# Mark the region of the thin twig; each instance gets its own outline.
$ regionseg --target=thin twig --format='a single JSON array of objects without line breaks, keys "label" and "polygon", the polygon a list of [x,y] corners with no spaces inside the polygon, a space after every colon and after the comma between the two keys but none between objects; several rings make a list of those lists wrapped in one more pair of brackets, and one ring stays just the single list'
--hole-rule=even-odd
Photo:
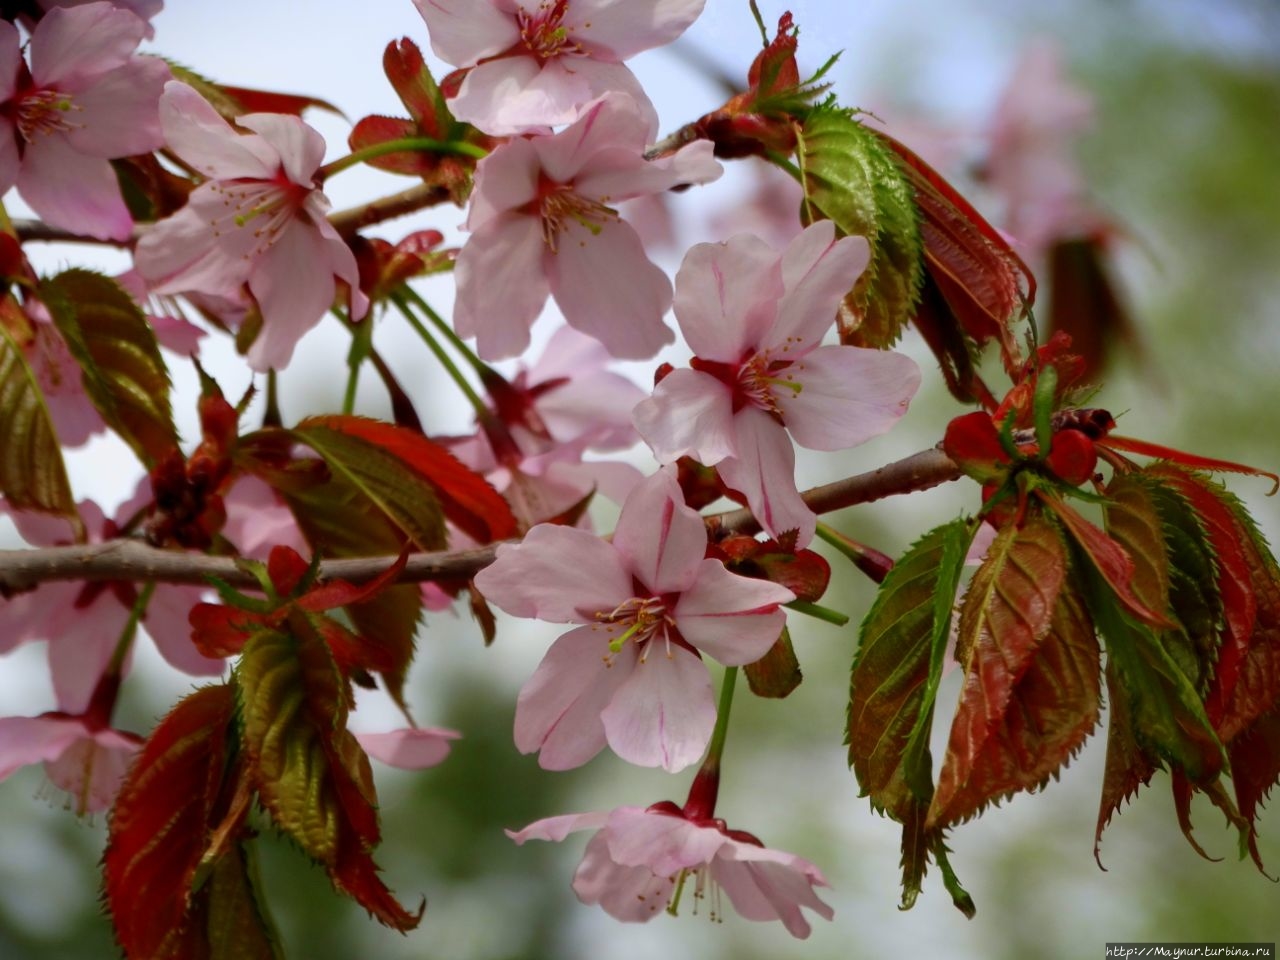
[{"label": "thin twig", "polygon": [[[154,548],[137,539],[119,539],[96,544],[0,551],[0,595],[9,596],[48,581],[131,581],[202,584],[212,575],[236,587],[257,587],[257,580],[238,566],[234,558]],[[932,448],[872,471],[805,491],[804,500],[819,514],[890,496],[920,491],[960,477],[957,465],[940,451]],[[442,581],[466,581],[494,560],[497,544],[465,551],[412,554],[399,578],[400,582]],[[397,557],[379,557],[327,560],[321,563],[320,577],[360,583],[375,578],[393,564]],[[751,533],[759,528],[756,520],[746,508],[707,517],[709,530],[719,533]]]}]

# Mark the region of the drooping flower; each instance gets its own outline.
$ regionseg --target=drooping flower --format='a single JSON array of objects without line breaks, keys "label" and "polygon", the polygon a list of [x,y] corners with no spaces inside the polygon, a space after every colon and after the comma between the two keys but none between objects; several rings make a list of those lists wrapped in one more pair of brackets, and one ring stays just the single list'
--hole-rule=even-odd
[{"label": "drooping flower", "polygon": [[921,380],[917,365],[908,357],[892,352],[820,343],[834,322],[837,306],[869,261],[867,242],[859,236],[835,240],[833,223],[823,220],[807,228],[781,255],[753,235],[740,235],[723,244],[699,244],[689,251],[676,279],[675,312],[686,341],[696,354],[691,368],[672,371],[634,411],[635,424],[661,463],[687,455],[717,468],[724,483],[743,494],[762,527],[774,537],[798,529],[801,548],[811,540],[817,521],[796,490],[792,441],[814,450],[848,449],[888,430],[904,413]]},{"label": "drooping flower", "polygon": [[519,545],[500,545],[496,561],[478,574],[474,582],[487,599],[512,615],[580,625],[557,639],[518,696],[514,742],[523,753],[540,751],[539,763],[546,769],[568,769],[585,763],[607,745],[628,762],[676,771],[698,760],[707,744],[716,718],[711,686],[700,656],[706,652],[725,665],[742,665],[759,659],[777,639],[786,619],[779,607],[795,595],[780,585],[730,574],[719,560],[704,559],[708,536],[699,514],[686,506],[674,477],[664,470],[641,482],[626,500],[611,543],[579,529],[544,524],[534,527]]},{"label": "drooping flower", "polygon": [[190,195],[186,207],[147,230],[137,245],[135,264],[155,294],[177,294],[192,291],[233,299],[246,282],[262,313],[262,330],[246,355],[252,368],[259,371],[287,366],[299,338],[316,325],[335,300],[335,277],[348,284],[352,319],[360,319],[368,309],[368,298],[360,291],[354,254],[326,218],[330,202],[314,181],[324,153],[324,141],[317,132],[294,115],[257,113],[238,117],[237,124],[254,132],[241,136],[192,88],[180,82],[166,84],[160,110],[166,140],[174,151],[208,179]]},{"label": "drooping flower", "polygon": [[77,813],[82,814],[106,810],[113,803],[131,761],[141,744],[141,738],[107,727],[93,728],[83,717],[54,712],[36,717],[0,717],[0,782],[22,767],[43,762],[46,775],[53,784],[70,795]]},{"label": "drooping flower", "polygon": [[156,107],[170,70],[161,59],[138,56],[133,52],[150,27],[131,12],[104,1],[72,7],[51,9],[33,29],[30,41],[30,69],[23,60],[17,27],[0,20],[0,194],[14,187],[37,214],[49,224],[100,239],[127,240],[134,226],[109,159],[149,152],[163,143]]},{"label": "drooping flower", "polygon": [[661,319],[671,303],[671,285],[664,272],[648,260],[635,229],[620,219],[611,204],[678,185],[713,181],[721,172],[709,142],[699,140],[666,159],[645,161],[646,128],[632,100],[611,95],[593,105],[584,117],[559,134],[511,140],[479,163],[467,226],[472,235],[457,257],[454,321],[459,335],[477,338],[478,353],[489,360],[522,354],[530,340],[529,330],[551,294],[570,325],[602,342],[615,358],[647,359],[674,338]]},{"label": "drooping flower", "polygon": [[577,121],[585,104],[612,90],[633,98],[642,112],[651,138],[656,133],[657,115],[635,76],[621,63],[639,52],[675,41],[700,14],[706,0],[510,0],[413,0],[427,24],[433,50],[444,60],[466,72],[449,104],[455,115],[488,133],[503,136]]},{"label": "drooping flower", "polygon": [[610,811],[567,815],[540,820],[508,835],[519,844],[531,839],[559,841],[576,830],[595,829],[573,880],[573,889],[583,904],[599,905],[618,921],[646,922],[670,906],[687,881],[693,883],[694,911],[706,900],[711,920],[722,919],[721,891],[726,894],[734,910],[747,919],[759,921],[780,920],[792,935],[803,940],[812,930],[801,909],[805,907],[830,921],[834,910],[817,896],[813,888],[828,885],[818,867],[796,855],[764,847],[753,835],[727,828],[723,821],[691,819],[671,803],[659,803],[648,808],[622,807]]}]

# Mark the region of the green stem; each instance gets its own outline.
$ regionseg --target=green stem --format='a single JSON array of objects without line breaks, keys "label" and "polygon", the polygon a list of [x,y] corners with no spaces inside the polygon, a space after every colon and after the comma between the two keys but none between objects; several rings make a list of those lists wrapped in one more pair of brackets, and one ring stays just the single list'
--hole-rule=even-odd
[{"label": "green stem", "polygon": [[491,373],[491,368],[477,356],[467,343],[459,337],[448,323],[412,288],[405,284],[402,289],[411,302],[424,314],[436,329],[481,377]]},{"label": "green stem", "polygon": [[348,355],[348,375],[342,410],[345,415],[353,414],[356,399],[360,370],[371,349],[372,323],[367,319],[363,324],[357,324],[342,316],[340,310],[334,312],[352,334],[353,339]]},{"label": "green stem", "polygon": [[157,584],[153,581],[147,583],[140,592],[131,610],[127,621],[107,667],[106,672],[118,673],[122,670],[124,662],[135,638],[138,626],[146,611]]},{"label": "green stem", "polygon": [[411,151],[470,157],[478,160],[487,156],[487,151],[479,146],[461,141],[445,141],[424,137],[409,137],[391,140],[365,147],[322,166],[318,172],[320,177],[324,179],[360,163],[391,154]]},{"label": "green stem", "polygon": [[391,294],[391,301],[432,352],[472,405],[479,419],[484,420],[492,416],[492,412],[437,341],[410,309],[403,296],[398,291]]},{"label": "green stem", "polygon": [[274,368],[267,371],[267,380],[265,406],[263,417],[263,427],[280,427],[283,422],[279,407],[279,402],[277,376]]},{"label": "green stem", "polygon": [[728,724],[739,667],[727,667],[724,672],[717,711],[717,718],[710,742],[707,757],[703,765],[704,769],[709,765],[713,764],[718,768],[727,735]]},{"label": "green stem", "polygon": [[784,605],[789,609],[808,615],[820,620],[842,627],[849,623],[851,617],[847,615],[823,606],[805,601],[796,600]]}]

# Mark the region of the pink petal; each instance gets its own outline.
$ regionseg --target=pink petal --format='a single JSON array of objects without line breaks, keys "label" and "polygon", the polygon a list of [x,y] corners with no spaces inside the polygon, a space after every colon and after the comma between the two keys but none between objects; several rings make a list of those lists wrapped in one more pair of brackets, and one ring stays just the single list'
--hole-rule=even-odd
[{"label": "pink petal", "polygon": [[745,353],[754,349],[775,319],[776,300],[784,293],[777,253],[761,240],[749,234],[741,234],[724,243],[695,245],[687,253],[676,277],[674,304],[676,316],[687,343],[696,355],[707,360],[738,363]]},{"label": "pink petal", "polygon": [[52,134],[28,143],[16,184],[18,191],[35,212],[49,224],[99,239],[125,240],[132,235],[133,222],[121,195],[119,182],[108,160],[78,153],[63,136]]},{"label": "pink petal", "polygon": [[[7,192],[15,184],[20,171],[21,159],[18,148],[17,139],[18,134],[12,121],[0,117],[0,194]],[[7,25],[1,20],[0,25]]]},{"label": "pink petal", "polygon": [[496,561],[477,574],[474,582],[488,600],[514,616],[564,623],[593,623],[598,612],[608,613],[633,595],[631,573],[615,549],[596,535],[572,528],[543,524],[532,528],[520,544],[499,545]]},{"label": "pink petal", "polygon": [[166,315],[148,315],[149,321],[155,333],[157,341],[162,348],[184,357],[198,355],[200,341],[208,334],[205,330],[181,317]]},{"label": "pink petal", "polygon": [[156,58],[137,58],[95,81],[92,86],[75,95],[74,102],[79,111],[76,126],[66,133],[67,140],[80,152],[100,157],[111,158],[147,153],[161,146],[164,140],[159,117],[158,103],[165,85],[171,76],[168,64]]},{"label": "pink petal", "polygon": [[681,646],[664,642],[660,636],[645,642],[642,656],[600,716],[609,746],[622,759],[641,766],[661,767],[669,772],[677,772],[698,761],[705,750],[715,724],[716,712],[711,683],[706,667],[697,656]]},{"label": "pink petal", "polygon": [[544,243],[539,220],[529,216],[513,214],[495,218],[473,233],[458,255],[454,271],[457,288],[453,317],[456,330],[461,337],[476,337],[478,354],[487,361],[518,355],[526,349],[530,340],[529,330],[545,303],[549,289],[543,266]]},{"label": "pink petal", "polygon": [[73,742],[86,734],[84,726],[79,720],[68,717],[43,717],[0,717],[0,781],[4,780],[21,767],[58,758]]},{"label": "pink petal", "polygon": [[622,866],[645,866],[656,874],[668,876],[709,863],[729,840],[723,833],[713,827],[698,826],[683,817],[629,807],[614,809],[610,814],[605,832],[610,856]]},{"label": "pink petal", "polygon": [[191,629],[188,617],[192,608],[204,598],[206,591],[203,587],[162,584],[155,591],[148,605],[143,624],[163,658],[173,667],[185,673],[198,676],[218,676],[226,672],[225,660],[207,658],[198,651],[191,639]]},{"label": "pink petal", "polygon": [[632,573],[656,596],[685,590],[694,584],[707,547],[707,530],[699,513],[685,505],[683,495],[673,473],[661,470],[634,487],[624,504],[614,532],[613,546],[626,560]]},{"label": "pink petal", "polygon": [[[808,907],[829,921],[835,912],[813,892],[813,884],[823,882],[815,867],[816,880],[797,864],[806,863],[798,858],[789,858],[799,863],[792,865],[763,860],[739,861],[726,856],[728,848],[712,864],[713,876],[728,896],[736,912],[749,920],[764,921],[778,919],[793,936],[804,940],[811,934],[811,926],[799,908]],[[733,844],[736,848],[745,850],[749,844]]]},{"label": "pink petal", "polygon": [[626,644],[618,654],[610,655],[609,640],[621,632],[621,627],[592,625],[575,628],[556,640],[517,697],[514,728],[514,743],[523,754],[540,751],[539,766],[551,770],[573,769],[592,759],[606,745],[606,734],[600,715],[635,668],[637,654],[634,644]]},{"label": "pink petal", "polygon": [[508,136],[570,122],[577,117],[577,105],[591,98],[589,90],[583,81],[568,74],[552,60],[541,67],[531,56],[513,56],[485,62],[473,68],[465,77],[456,96],[448,102],[455,116],[494,136]]},{"label": "pink petal", "polygon": [[84,389],[81,367],[73,358],[64,339],[52,323],[37,322],[33,325],[34,337],[24,353],[41,388],[59,440],[66,447],[80,446],[95,434],[105,432],[106,426],[101,415],[93,405]]},{"label": "pink petal", "polygon": [[370,756],[388,765],[407,770],[420,770],[438,765],[446,759],[451,749],[451,741],[460,738],[461,734],[456,731],[440,728],[404,728],[382,733],[354,733],[355,738]]},{"label": "pink petal", "polygon": [[[611,95],[593,103],[565,130],[551,137],[537,137],[531,141],[547,177],[558,183],[578,183],[600,175],[597,168],[603,165],[603,170],[612,174],[622,167],[622,174],[638,172],[646,164],[641,155],[648,144],[646,123],[635,101],[625,96]],[[587,195],[599,197],[599,191],[589,190]]]},{"label": "pink petal", "polygon": [[785,614],[778,606],[796,599],[792,591],[773,582],[732,574],[719,560],[706,559],[701,562],[696,582],[682,594],[674,611],[677,627],[685,640],[726,666],[736,666],[754,662],[766,653],[778,638],[786,622]]},{"label": "pink petal", "polygon": [[506,835],[519,846],[531,839],[559,842],[571,833],[586,829],[598,829],[604,825],[609,815],[607,811],[569,814],[538,820],[518,831],[505,830]]},{"label": "pink petal", "polygon": [[110,661],[130,614],[109,589],[97,595],[91,604],[82,608],[74,608],[64,612],[67,622],[49,636],[48,658],[52,681],[59,708],[69,713],[81,713],[87,708],[92,693]]},{"label": "pink petal", "polygon": [[660,463],[670,463],[688,454],[708,466],[719,464],[724,458],[737,455],[731,391],[721,380],[701,371],[678,369],[669,374],[656,386],[652,397],[637,404],[633,412],[635,426]]},{"label": "pink petal", "polygon": [[776,323],[760,342],[762,347],[788,348],[793,355],[801,355],[818,346],[835,321],[840,302],[851,289],[869,262],[869,245],[864,237],[849,237],[834,241],[834,223],[823,219],[810,226],[788,246],[781,261],[783,282],[786,292],[778,302]]},{"label": "pink petal", "polygon": [[651,919],[667,907],[674,892],[675,884],[674,875],[656,875],[646,866],[621,866],[610,857],[605,833],[601,831],[591,838],[573,880],[573,889],[581,902],[588,905],[599,905],[612,917],[623,922],[644,922]]},{"label": "pink petal", "polygon": [[[0,104],[12,99],[16,90],[20,69],[24,62],[21,52],[21,40],[16,27],[11,22],[0,20]],[[12,120],[5,122],[8,128],[12,129]]]},{"label": "pink petal", "polygon": [[[700,140],[685,146],[672,156],[652,161],[645,161],[639,155],[617,150],[604,155],[597,154],[591,167],[585,170],[574,180],[575,188],[581,195],[598,197],[603,202],[609,204],[666,191],[678,185],[707,183],[718,179],[724,170],[714,157],[714,145],[709,141]],[[624,157],[632,162],[623,162]]]},{"label": "pink petal", "polygon": [[605,59],[625,60],[642,51],[670,43],[679,37],[702,12],[706,0],[628,0],[624,3],[613,0],[572,0],[565,24],[572,38],[579,43],[590,56]]},{"label": "pink petal", "polygon": [[412,0],[426,23],[432,48],[440,58],[457,67],[472,65],[481,59],[501,53],[520,42],[519,28],[513,14],[500,11],[491,0]]},{"label": "pink petal", "polygon": [[531,142],[526,139],[515,139],[497,147],[477,165],[474,188],[470,201],[466,229],[475,232],[502,214],[518,210],[535,199],[537,195],[540,170],[538,156]]},{"label": "pink petal", "polygon": [[268,484],[256,477],[247,474],[239,477],[223,499],[227,517],[222,534],[244,555],[266,560],[271,548],[277,545],[288,546],[305,555],[309,549],[290,510]]},{"label": "pink petal", "polygon": [[723,482],[745,496],[754,516],[773,538],[793,529],[799,531],[798,546],[803,548],[810,542],[816,528],[816,517],[800,497],[794,479],[794,450],[786,430],[759,407],[745,407],[735,415],[738,457],[723,460],[717,467]]},{"label": "pink petal", "polygon": [[46,762],[45,771],[51,783],[75,797],[77,813],[95,812],[108,809],[113,804],[134,756],[142,745],[137,740],[107,728],[90,736],[87,732],[68,747],[60,757]]},{"label": "pink petal", "polygon": [[279,167],[280,159],[261,137],[238,135],[207,101],[188,85],[172,80],[165,87],[160,102],[160,117],[166,140],[171,148],[185,161],[206,176],[216,179],[271,179]]},{"label": "pink petal", "polygon": [[325,259],[332,274],[347,285],[350,319],[359,320],[366,316],[370,305],[369,298],[360,287],[359,269],[353,252],[346,242],[327,219],[329,206],[327,197],[318,190],[312,192],[304,203],[303,209],[324,241]]},{"label": "pink petal", "polygon": [[225,210],[220,196],[210,183],[195,189],[188,199],[187,205],[168,218],[145,229],[135,248],[135,268],[146,281],[151,292],[164,295],[197,291],[227,298],[238,296],[254,265],[251,256],[258,242],[251,229],[235,228],[215,233],[213,218],[222,216]]},{"label": "pink petal", "polygon": [[886,432],[904,415],[920,383],[921,375],[917,364],[905,354],[850,346],[828,345],[811,352],[789,368],[788,373],[801,386],[798,391],[776,390],[774,394],[788,429],[797,443],[811,449],[831,451],[852,448]]},{"label": "pink petal", "polygon": [[325,150],[325,141],[321,135],[298,117],[282,114],[256,113],[238,117],[237,124],[260,135],[270,149],[277,154],[286,174],[291,181],[302,186],[312,187],[316,171],[323,161]]},{"label": "pink petal", "polygon": [[266,253],[259,257],[249,280],[249,287],[261,309],[263,321],[262,330],[247,354],[248,366],[259,372],[286,367],[299,340],[320,321],[333,303],[335,286],[329,262],[329,243],[312,224],[295,218],[283,231]]},{"label": "pink petal", "polygon": [[32,33],[30,48],[32,78],[37,87],[73,88],[96,76],[121,66],[131,57],[147,30],[147,25],[134,14],[105,3],[71,9],[55,8],[42,17]]},{"label": "pink petal", "polygon": [[675,339],[673,333],[661,320],[671,303],[671,285],[664,272],[648,260],[637,234],[628,224],[613,220],[605,222],[595,234],[577,222],[569,222],[558,236],[557,252],[545,254],[547,277],[551,291],[569,325],[600,340],[615,358],[646,360]]}]

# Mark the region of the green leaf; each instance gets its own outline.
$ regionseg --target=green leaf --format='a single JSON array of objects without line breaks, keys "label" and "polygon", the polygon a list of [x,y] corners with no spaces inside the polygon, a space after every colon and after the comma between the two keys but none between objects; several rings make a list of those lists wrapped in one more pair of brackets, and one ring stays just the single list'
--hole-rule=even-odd
[{"label": "green leaf", "polygon": [[833,220],[841,234],[866,237],[871,249],[871,261],[846,298],[841,311],[841,342],[868,347],[890,347],[916,312],[924,277],[923,250],[914,192],[893,154],[875,134],[855,119],[852,112],[829,101],[808,112],[795,147],[804,191],[803,219],[807,224],[823,218]]},{"label": "green leaf", "polygon": [[12,337],[4,322],[0,320],[0,437],[4,438],[0,462],[0,491],[12,507],[19,510],[33,510],[67,517],[82,538],[83,530],[70,487],[58,439],[42,393],[21,349]]},{"label": "green leaf", "polygon": [[70,353],[81,367],[86,393],[106,423],[128,443],[146,467],[154,466],[177,447],[178,438],[170,406],[170,380],[153,331],[134,301],[113,279],[85,270],[73,269],[41,282],[39,294],[67,343]]},{"label": "green leaf", "polygon": [[196,941],[175,955],[181,957],[201,956],[213,960],[282,960],[284,955],[273,923],[257,892],[251,850],[245,844],[233,844],[215,864],[209,877],[193,899],[191,920],[184,931],[188,940]]},{"label": "green leaf", "polygon": [[1059,531],[1049,518],[1039,512],[1030,514],[1021,528],[1010,526],[1001,530],[971,583],[961,607],[957,653],[966,675],[927,824],[932,828],[945,827],[979,814],[988,802],[1040,786],[1067,761],[1096,723],[1099,707],[1099,652],[1091,623],[1073,588],[1067,588],[1067,553]]},{"label": "green leaf", "polygon": [[875,807],[901,819],[910,803],[928,802],[932,795],[932,779],[928,756],[928,731],[951,623],[951,607],[971,533],[969,523],[959,519],[931,531],[913,545],[887,575],[861,627],[859,649],[852,670],[847,732],[850,760],[862,790]]}]

